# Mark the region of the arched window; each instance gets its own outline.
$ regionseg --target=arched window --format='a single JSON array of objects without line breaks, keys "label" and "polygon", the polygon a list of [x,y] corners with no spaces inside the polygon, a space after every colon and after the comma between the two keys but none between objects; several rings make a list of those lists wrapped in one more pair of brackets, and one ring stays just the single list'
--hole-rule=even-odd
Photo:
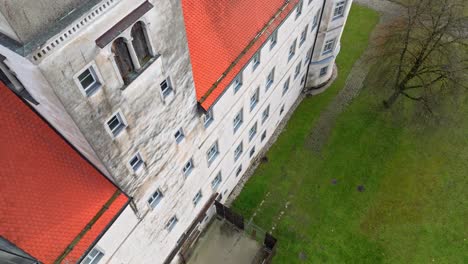
[{"label": "arched window", "polygon": [[133,39],[132,43],[139,62],[142,68],[151,58],[151,55],[149,49],[149,48],[145,34],[145,29],[143,23],[140,21],[135,24],[131,30],[131,35]]},{"label": "arched window", "polygon": [[125,84],[129,84],[132,80],[132,77],[134,77],[135,70],[128,47],[123,38],[119,38],[113,42],[112,47],[112,51],[115,56],[115,61],[119,69],[122,78]]}]

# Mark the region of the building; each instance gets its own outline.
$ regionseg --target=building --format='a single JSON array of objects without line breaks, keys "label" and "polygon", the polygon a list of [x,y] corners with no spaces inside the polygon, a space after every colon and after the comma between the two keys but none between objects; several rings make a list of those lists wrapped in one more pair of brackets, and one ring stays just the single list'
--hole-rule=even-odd
[{"label": "building", "polygon": [[222,202],[227,198],[253,160],[264,147],[277,127],[305,87],[320,87],[331,78],[335,59],[340,49],[340,39],[352,0],[240,0],[236,1],[224,0],[132,0],[43,0],[31,1],[21,0],[12,5],[0,2],[0,61],[1,77],[11,89],[26,100],[79,151],[114,183],[132,198],[131,212],[120,217],[96,245],[103,254],[101,263],[167,263],[177,260],[177,251],[194,228],[202,228],[210,216],[208,208],[215,193]]}]

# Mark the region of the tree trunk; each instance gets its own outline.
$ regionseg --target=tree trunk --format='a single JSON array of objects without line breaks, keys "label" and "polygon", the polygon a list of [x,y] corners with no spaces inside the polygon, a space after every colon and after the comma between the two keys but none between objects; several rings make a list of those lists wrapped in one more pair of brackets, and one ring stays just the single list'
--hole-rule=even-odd
[{"label": "tree trunk", "polygon": [[388,109],[392,107],[391,106],[395,103],[398,98],[400,94],[400,90],[395,90],[393,94],[386,100],[383,101],[383,103],[384,107]]}]

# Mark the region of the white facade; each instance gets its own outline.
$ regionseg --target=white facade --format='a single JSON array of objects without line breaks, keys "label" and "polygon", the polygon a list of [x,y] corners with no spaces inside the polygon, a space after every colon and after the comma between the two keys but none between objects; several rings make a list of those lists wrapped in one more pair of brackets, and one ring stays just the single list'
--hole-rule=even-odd
[{"label": "white facade", "polygon": [[[111,49],[112,42],[102,48],[97,47],[95,41],[145,0],[107,0],[76,21],[91,17],[81,28],[74,31],[69,27],[49,40],[42,48],[32,52],[24,58],[0,45],[0,52],[26,88],[40,104],[35,108],[89,159],[134,199],[136,210],[128,206],[95,247],[104,253],[100,263],[162,263],[214,192],[219,192],[225,201],[259,151],[263,148],[279,124],[301,93],[309,65],[308,52],[314,51],[307,80],[307,86],[318,86],[330,79],[334,62],[340,46],[339,41],[352,0],[346,1],[343,16],[332,18],[338,0],[305,0],[299,17],[294,10],[280,26],[276,45],[272,48],[268,39],[260,50],[260,64],[254,69],[252,61],[242,70],[242,85],[237,92],[230,86],[212,107],[213,120],[205,127],[203,113],[198,110],[180,1],[172,0],[151,0],[154,7],[137,20],[144,23],[150,53],[157,58],[128,85],[124,85]],[[101,85],[89,97],[79,85],[78,75],[90,67]],[[106,124],[118,112],[126,126],[118,136],[114,137]],[[173,90],[167,97],[161,92],[160,83],[169,78]],[[137,152],[144,162],[135,172],[129,163]],[[162,195],[153,209],[147,201],[158,189]],[[208,161],[207,152],[215,143],[218,147],[218,152],[212,161]],[[323,52],[326,41],[336,39],[330,52]],[[235,130],[234,118],[242,110],[242,123]],[[131,42],[130,27],[119,35]],[[274,68],[274,81],[267,89],[267,78]],[[66,32],[73,32],[58,44],[50,46]],[[258,91],[258,101],[253,108],[250,99]],[[168,229],[167,222],[176,215],[177,222]],[[176,141],[175,134],[181,128],[184,138]],[[297,43],[294,55],[289,59],[290,46]],[[216,187],[211,184],[219,174],[222,180]],[[236,159],[235,151],[241,143],[243,150]],[[192,201],[200,190],[202,195],[197,204]],[[190,160],[193,167],[184,173],[184,167]],[[314,19],[317,14],[322,20],[314,27]],[[284,93],[284,82],[290,80],[289,89]],[[301,35],[307,26],[306,40],[301,41]],[[320,76],[320,70],[327,66],[329,70]],[[270,110],[268,117],[263,119],[266,108]],[[105,5],[98,15],[94,12]],[[256,124],[256,134],[251,132]],[[315,39],[320,26],[314,50]]]}]

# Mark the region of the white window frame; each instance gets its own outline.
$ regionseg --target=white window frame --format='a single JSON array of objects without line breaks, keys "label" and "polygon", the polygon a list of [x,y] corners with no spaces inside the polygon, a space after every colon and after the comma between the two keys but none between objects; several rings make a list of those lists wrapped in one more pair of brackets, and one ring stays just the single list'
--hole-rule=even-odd
[{"label": "white window frame", "polygon": [[333,52],[336,44],[336,36],[335,38],[329,39],[326,41],[325,41],[322,54],[323,55],[329,54]]},{"label": "white window frame", "polygon": [[169,231],[169,232],[173,230],[173,229],[179,221],[178,217],[176,216],[178,215],[173,215],[168,221],[166,224],[165,229]]},{"label": "white window frame", "polygon": [[268,89],[273,85],[275,76],[275,67],[273,67],[269,74],[268,73],[266,84],[266,90],[270,90]]},{"label": "white window frame", "polygon": [[243,141],[241,141],[237,146],[234,151],[234,161],[236,162],[240,158],[243,153]]},{"label": "white window frame", "polygon": [[311,32],[315,30],[317,28],[319,20],[319,15],[321,11],[321,9],[319,9],[315,15],[314,15],[312,23]]},{"label": "white window frame", "polygon": [[238,129],[242,126],[244,119],[243,108],[240,109],[240,110],[235,116],[233,120],[233,129],[234,133],[236,133]]},{"label": "white window frame", "polygon": [[249,156],[251,159],[254,155],[256,151],[256,147],[254,145],[249,152]]},{"label": "white window frame", "polygon": [[253,111],[259,102],[260,98],[260,88],[258,87],[255,91],[253,95],[251,96],[250,101],[250,111]]},{"label": "white window frame", "polygon": [[[104,125],[106,130],[111,136],[114,139],[121,135],[122,133],[128,126],[127,122],[121,110],[117,110],[110,118],[109,117],[106,121]],[[122,127],[113,130],[110,128],[108,123],[115,117],[117,117],[117,118],[122,125]],[[119,130],[115,135],[114,132],[115,130]]]},{"label": "white window frame", "polygon": [[289,90],[290,84],[290,78],[291,80],[290,75],[286,80],[283,85],[282,96],[284,96],[287,92]]},{"label": "white window frame", "polygon": [[[140,152],[138,150],[137,152],[133,154],[128,162],[128,166],[131,171],[135,173],[140,171],[145,166],[145,162]],[[134,167],[136,166],[131,164],[133,159],[134,159],[138,157],[139,163],[136,164],[137,167],[136,168]]]},{"label": "white window frame", "polygon": [[[171,95],[174,91],[174,90],[171,78],[169,76],[163,80],[159,85],[161,95],[163,99],[164,100]],[[165,83],[166,83],[167,86],[164,90],[162,84]]]},{"label": "white window frame", "polygon": [[242,71],[234,78],[233,82],[232,86],[233,84],[234,93],[237,93],[239,91],[243,84],[243,73]]},{"label": "white window frame", "polygon": [[208,128],[210,125],[214,120],[214,118],[213,109],[209,109],[203,116],[203,124],[205,128]]},{"label": "white window frame", "polygon": [[[75,83],[79,89],[83,96],[87,98],[92,96],[103,87],[103,79],[97,66],[95,62],[93,60],[92,62],[88,64],[83,68],[76,74],[75,74],[73,78]],[[82,85],[79,79],[79,76],[87,70],[90,70],[90,73],[93,77],[94,81],[92,84],[85,88]],[[90,87],[93,86],[95,87]],[[89,92],[87,91],[90,90]]]},{"label": "white window frame", "polygon": [[271,50],[276,46],[278,39],[277,41],[278,37],[278,29],[277,29],[271,34],[270,39],[270,50]]},{"label": "white window frame", "polygon": [[183,130],[183,128],[180,128],[174,133],[174,137],[176,141],[177,144],[178,142],[178,144],[182,142],[185,138],[185,134]]},{"label": "white window frame", "polygon": [[302,62],[300,62],[296,65],[295,69],[294,78],[295,81],[297,78],[300,74],[302,67]]},{"label": "white window frame", "polygon": [[201,188],[196,194],[192,200],[194,207],[196,207],[199,203],[203,197],[203,194]]},{"label": "white window frame", "polygon": [[218,141],[215,141],[210,147],[207,151],[207,158],[208,166],[214,161],[219,154],[219,150]]},{"label": "white window frame", "polygon": [[301,34],[299,46],[300,47],[304,44],[307,38],[308,32],[308,25],[306,25],[302,33]]},{"label": "white window frame", "polygon": [[262,113],[262,123],[263,125],[268,118],[269,118],[270,114],[270,105],[268,105],[264,110]]},{"label": "white window frame", "polygon": [[[83,264],[95,264],[99,263],[99,262],[105,254],[103,250],[97,247],[94,247],[83,259],[80,263]],[[90,255],[93,253],[95,252],[97,253],[93,256]]]},{"label": "white window frame", "polygon": [[249,142],[253,140],[252,139],[256,136],[258,128],[258,122],[255,122],[253,126],[250,128],[248,138],[249,136]]},{"label": "white window frame", "polygon": [[296,20],[302,13],[303,6],[303,2],[304,1],[300,0],[297,5],[296,12]]},{"label": "white window frame", "polygon": [[255,71],[257,69],[261,62],[261,50],[260,50],[258,51],[254,54],[254,55],[252,59],[252,71]]},{"label": "white window frame", "polygon": [[325,66],[325,67],[320,68],[319,77],[323,77],[323,76],[327,75],[329,66]]},{"label": "white window frame", "polygon": [[333,20],[343,17],[346,9],[347,1],[348,0],[341,0],[336,3],[335,6],[333,13]]},{"label": "white window frame", "polygon": [[[156,208],[156,207],[160,202],[163,198],[164,196],[161,190],[159,188],[154,191],[147,200],[147,202],[150,208],[152,209]],[[157,195],[157,196],[154,195],[158,194]]]},{"label": "white window frame", "polygon": [[267,135],[267,131],[266,130],[262,133],[261,137],[261,141],[262,143],[265,139]]},{"label": "white window frame", "polygon": [[211,182],[211,187],[213,191],[217,190],[217,189],[221,183],[223,179],[222,180],[222,175],[221,171],[217,173],[215,177]]},{"label": "white window frame", "polygon": [[297,47],[297,39],[295,39],[292,43],[289,49],[288,56],[288,61],[289,61],[295,56]]},{"label": "white window frame", "polygon": [[182,171],[184,175],[185,177],[186,175],[186,177],[190,175],[194,168],[193,158],[190,158],[185,164],[182,169]]},{"label": "white window frame", "polygon": [[243,169],[242,163],[241,165],[238,165],[240,166],[236,169],[236,173],[235,174],[237,178],[241,173]]}]

